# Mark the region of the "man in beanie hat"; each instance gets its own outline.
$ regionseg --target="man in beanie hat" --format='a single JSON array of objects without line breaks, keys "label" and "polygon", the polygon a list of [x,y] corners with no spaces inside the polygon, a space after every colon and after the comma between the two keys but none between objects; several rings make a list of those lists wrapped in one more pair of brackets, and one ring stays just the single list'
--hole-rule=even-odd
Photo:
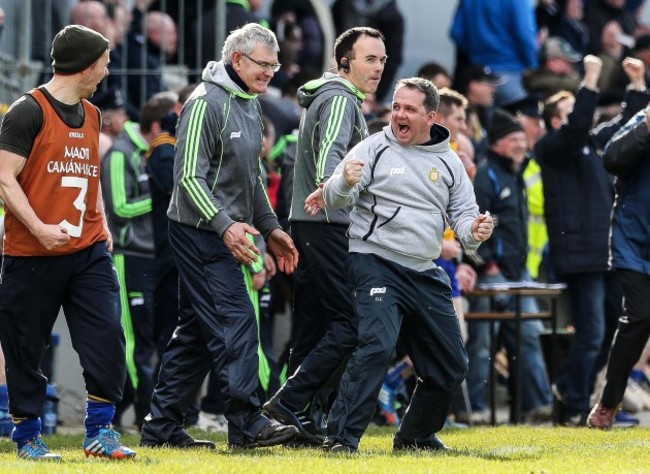
[{"label": "man in beanie hat", "polygon": [[99,182],[100,160],[98,149],[100,113],[88,100],[107,73],[109,41],[99,33],[79,25],[71,25],[59,32],[54,39],[51,52],[54,77],[47,83],[26,93],[15,102],[4,117],[0,131],[0,196],[6,205],[6,229],[0,291],[0,338],[6,359],[9,408],[14,424],[12,438],[22,459],[59,461],[62,457],[51,452],[41,439],[41,413],[45,399],[47,382],[39,367],[54,324],[62,306],[68,324],[73,344],[79,355],[87,392],[86,435],[82,446],[86,455],[117,459],[133,458],[135,452],[121,445],[119,435],[110,425],[116,403],[121,399],[126,375],[124,337],[120,321],[118,283],[110,253],[112,241],[106,225]]},{"label": "man in beanie hat", "polygon": [[[502,109],[496,109],[487,128],[489,147],[486,159],[479,165],[474,185],[480,212],[490,211],[495,221],[495,228],[492,238],[479,248],[478,252],[468,252],[467,256],[478,272],[478,283],[514,282],[530,280],[526,267],[527,249],[527,198],[523,176],[527,147],[526,136],[522,126],[514,116]],[[543,328],[540,321],[521,321],[521,398],[519,402],[526,419],[532,421],[542,416],[551,419],[551,393],[540,343],[539,334]],[[491,335],[488,322],[471,322],[468,326],[469,339],[466,348],[469,359],[469,370],[467,379],[472,409],[476,417],[475,422],[487,422],[486,391],[489,369]],[[502,322],[499,327],[500,335],[510,358],[510,366],[514,367],[515,341],[514,322]],[[531,297],[521,297],[520,302],[521,312],[538,312],[536,300]],[[489,302],[484,298],[478,298],[471,302],[472,311],[489,311]],[[514,311],[512,298],[496,302],[505,310]],[[512,371],[509,379],[511,392],[516,385]]]}]

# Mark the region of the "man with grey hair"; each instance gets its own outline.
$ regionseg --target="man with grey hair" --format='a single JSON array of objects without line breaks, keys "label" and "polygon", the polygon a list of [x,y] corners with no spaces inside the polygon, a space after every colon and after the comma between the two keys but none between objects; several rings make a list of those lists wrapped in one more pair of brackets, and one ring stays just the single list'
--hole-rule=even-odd
[{"label": "man with grey hair", "polygon": [[256,24],[249,24],[232,32],[225,41],[221,62],[210,61],[203,71],[202,82],[189,97],[182,110],[178,124],[173,188],[169,210],[169,238],[180,276],[181,305],[178,325],[162,359],[159,380],[153,395],[150,414],[145,418],[140,445],[150,447],[166,446],[180,448],[215,447],[213,442],[196,440],[183,430],[184,416],[210,368],[218,375],[226,408],[229,448],[248,448],[278,445],[293,438],[298,432],[295,427],[283,425],[262,415],[256,390],[258,385],[258,331],[254,309],[245,286],[242,265],[252,265],[262,255],[251,237],[261,234],[265,239],[268,251],[275,255],[279,269],[291,274],[297,263],[298,254],[290,237],[283,232],[270,206],[260,175],[259,155],[262,136],[261,108],[256,96],[265,92],[274,73],[279,69],[277,40],[271,31]]},{"label": "man with grey hair", "polygon": [[329,414],[325,448],[332,452],[355,452],[375,409],[376,401],[399,335],[418,375],[418,382],[406,414],[394,439],[393,450],[441,450],[446,448],[435,434],[442,429],[454,395],[467,370],[467,357],[464,349],[458,320],[452,302],[450,281],[444,270],[432,263],[440,254],[446,220],[466,249],[475,249],[491,235],[493,225],[491,216],[479,214],[471,183],[458,156],[450,149],[450,131],[434,122],[439,101],[437,90],[430,81],[420,78],[410,78],[398,81],[393,98],[391,124],[363,141],[351,150],[326,183],[321,198],[318,191],[309,196],[305,205],[307,212],[315,212],[324,206],[331,210],[354,204],[350,217],[348,275],[359,320],[359,343],[342,377],[338,395]]}]

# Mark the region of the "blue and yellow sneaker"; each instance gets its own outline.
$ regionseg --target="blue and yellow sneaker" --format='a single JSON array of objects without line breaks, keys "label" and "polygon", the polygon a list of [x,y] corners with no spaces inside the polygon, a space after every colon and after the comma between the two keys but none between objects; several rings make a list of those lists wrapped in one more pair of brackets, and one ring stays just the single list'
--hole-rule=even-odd
[{"label": "blue and yellow sneaker", "polygon": [[38,461],[61,462],[61,456],[51,452],[45,443],[44,443],[39,434],[39,436],[25,443],[21,448],[17,450],[17,458]]},{"label": "blue and yellow sneaker", "polygon": [[88,456],[93,456],[112,459],[131,459],[135,457],[136,452],[122,445],[120,441],[120,434],[111,428],[101,428],[96,436],[92,437],[86,436],[83,443],[84,453]]}]

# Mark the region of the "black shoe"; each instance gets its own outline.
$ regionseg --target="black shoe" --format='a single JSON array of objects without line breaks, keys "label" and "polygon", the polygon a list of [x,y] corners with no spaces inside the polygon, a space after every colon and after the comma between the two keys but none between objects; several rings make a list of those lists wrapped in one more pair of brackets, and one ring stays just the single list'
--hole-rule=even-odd
[{"label": "black shoe", "polygon": [[554,425],[564,425],[566,421],[567,415],[567,407],[565,402],[564,397],[555,383],[551,385],[552,400],[552,411],[553,409],[552,421]]},{"label": "black shoe", "polygon": [[330,451],[333,446],[339,443],[335,438],[332,438],[326,437],[323,443],[320,447],[323,451]]},{"label": "black shoe", "polygon": [[274,397],[266,403],[263,408],[270,417],[285,425],[293,426],[298,429],[299,434],[298,438],[302,441],[315,446],[321,446],[325,439],[324,435],[320,433],[315,424],[307,415],[297,413],[288,408],[278,397]]},{"label": "black shoe", "polygon": [[259,432],[255,439],[241,443],[228,443],[228,447],[232,449],[249,449],[261,447],[268,447],[283,444],[297,437],[299,433],[298,429],[293,426],[284,425],[274,420],[269,420],[268,424]]},{"label": "black shoe", "polygon": [[141,437],[140,444],[141,447],[157,448],[193,449],[215,449],[216,447],[214,442],[207,440],[197,440],[184,431],[175,435],[167,441],[164,441],[144,435]]},{"label": "black shoe", "polygon": [[353,454],[357,452],[357,448],[353,446],[347,444],[341,443],[336,443],[330,447],[328,451],[331,453],[342,454]]},{"label": "black shoe", "polygon": [[398,434],[394,437],[393,448],[394,451],[420,450],[425,451],[446,451],[450,450],[440,439],[434,436],[432,440],[422,442],[405,440]]}]

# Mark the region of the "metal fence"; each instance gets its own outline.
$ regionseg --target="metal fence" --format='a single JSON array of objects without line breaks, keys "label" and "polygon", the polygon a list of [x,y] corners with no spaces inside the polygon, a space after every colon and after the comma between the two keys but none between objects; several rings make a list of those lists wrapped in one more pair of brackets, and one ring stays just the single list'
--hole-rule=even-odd
[{"label": "metal fence", "polygon": [[[144,48],[142,54],[141,67],[134,68],[127,65],[128,43],[125,39],[122,43],[122,62],[110,64],[111,77],[103,82],[101,87],[105,89],[109,85],[122,89],[123,97],[139,97],[137,108],[147,97],[147,79],[159,76],[167,89],[178,90],[189,82],[198,80],[206,57],[206,42],[198,25],[207,24],[211,39],[208,45],[217,57],[225,36],[225,23],[226,0],[157,0],[152,5],[153,9],[168,13],[176,23],[178,35],[177,52],[169,59],[162,50],[158,52],[157,67],[153,68],[148,67]],[[51,42],[55,34],[66,25],[71,23],[71,11],[79,0],[0,0],[0,5],[5,13],[4,29],[0,37],[0,118],[9,106],[21,93],[48,80],[51,76],[50,54]],[[322,65],[332,54],[333,28],[327,0],[303,0],[313,4],[324,31],[325,52]],[[123,4],[129,14],[136,0],[107,0],[103,3]],[[147,38],[147,22],[142,22],[142,37]]]}]

